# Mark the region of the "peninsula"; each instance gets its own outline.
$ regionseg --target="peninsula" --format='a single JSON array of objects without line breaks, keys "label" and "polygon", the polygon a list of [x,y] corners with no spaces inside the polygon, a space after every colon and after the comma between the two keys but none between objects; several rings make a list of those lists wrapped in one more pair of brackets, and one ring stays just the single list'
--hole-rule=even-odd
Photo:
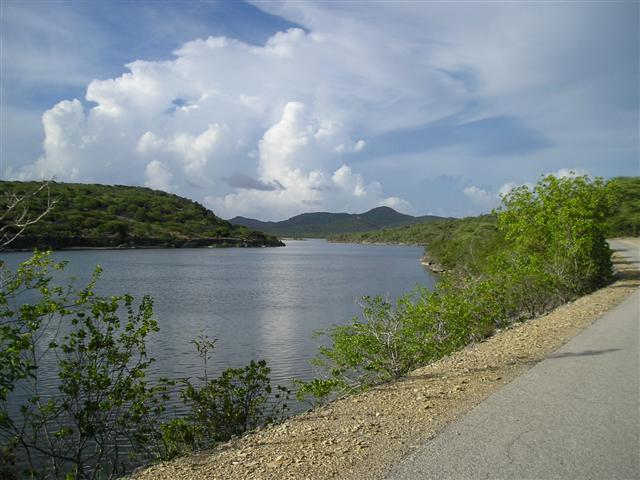
[{"label": "peninsula", "polygon": [[179,196],[143,187],[49,182],[48,188],[34,195],[41,183],[34,182],[0,181],[0,207],[4,211],[13,196],[26,196],[26,206],[30,212],[42,212],[50,201],[55,207],[27,232],[11,243],[11,250],[87,248],[174,248],[205,247],[263,247],[285,246],[278,238],[246,227],[233,225],[217,216],[201,204]]}]

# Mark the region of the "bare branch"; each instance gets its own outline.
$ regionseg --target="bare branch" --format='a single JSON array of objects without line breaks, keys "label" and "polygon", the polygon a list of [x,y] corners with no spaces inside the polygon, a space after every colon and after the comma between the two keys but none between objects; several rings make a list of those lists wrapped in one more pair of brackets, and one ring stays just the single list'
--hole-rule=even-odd
[{"label": "bare branch", "polygon": [[[4,249],[23,234],[28,227],[37,223],[51,211],[58,200],[51,198],[50,185],[51,181],[45,181],[38,188],[31,192],[19,195],[14,192],[5,192],[6,201],[2,212],[0,212],[0,250]],[[47,199],[44,209],[38,213],[34,213],[30,211],[29,200],[41,194],[42,191],[46,191]]]}]

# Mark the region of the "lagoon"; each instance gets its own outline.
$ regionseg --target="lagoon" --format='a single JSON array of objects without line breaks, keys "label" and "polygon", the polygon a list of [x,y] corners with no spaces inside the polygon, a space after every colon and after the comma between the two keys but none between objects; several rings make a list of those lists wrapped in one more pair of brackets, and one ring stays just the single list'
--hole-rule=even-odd
[{"label": "lagoon", "polygon": [[[101,265],[104,270],[96,290],[101,295],[130,293],[137,298],[149,293],[154,299],[154,308],[160,331],[149,337],[149,352],[156,360],[150,371],[152,377],[194,377],[202,375],[201,364],[190,340],[203,333],[217,340],[209,374],[216,375],[226,368],[243,366],[252,359],[265,359],[272,370],[272,383],[290,386],[292,378],[309,379],[314,375],[308,360],[314,357],[322,340],[313,333],[336,324],[345,324],[361,312],[357,302],[361,296],[381,294],[393,299],[419,285],[432,289],[436,278],[419,263],[423,248],[407,246],[336,244],[315,240],[288,240],[284,248],[82,250],[55,252],[54,259],[69,261],[61,283],[74,276],[79,287],[88,281],[96,265]],[[3,253],[2,258],[12,267],[30,255],[26,253]]]}]

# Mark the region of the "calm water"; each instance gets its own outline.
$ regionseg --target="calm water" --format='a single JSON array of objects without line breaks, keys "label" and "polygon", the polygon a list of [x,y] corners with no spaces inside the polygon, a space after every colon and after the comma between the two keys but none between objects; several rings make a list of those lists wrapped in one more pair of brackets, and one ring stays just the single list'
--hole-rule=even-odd
[{"label": "calm water", "polygon": [[[217,374],[224,368],[243,366],[252,359],[266,359],[272,370],[274,384],[290,385],[292,378],[308,379],[313,373],[309,363],[322,339],[313,336],[314,332],[336,324],[344,324],[361,311],[356,301],[363,295],[381,294],[394,298],[420,285],[432,288],[435,278],[418,263],[423,248],[402,246],[370,246],[327,243],[323,240],[289,241],[286,248],[238,249],[188,249],[68,251],[56,252],[55,259],[70,261],[64,275],[76,277],[79,285],[88,280],[97,264],[105,268],[97,289],[99,295],[130,293],[138,298],[149,293],[155,300],[155,313],[161,330],[149,339],[149,353],[157,359],[151,372],[153,376],[184,377],[201,375],[201,365],[190,341],[202,332],[217,340],[210,373]],[[30,255],[24,253],[4,253],[1,258],[12,266]]]}]

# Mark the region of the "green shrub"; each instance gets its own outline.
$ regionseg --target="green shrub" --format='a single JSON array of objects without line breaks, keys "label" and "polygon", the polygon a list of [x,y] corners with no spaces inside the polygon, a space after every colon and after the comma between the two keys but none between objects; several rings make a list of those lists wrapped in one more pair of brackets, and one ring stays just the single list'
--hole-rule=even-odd
[{"label": "green shrub", "polygon": [[514,189],[503,198],[503,205],[498,212],[499,226],[514,253],[519,257],[517,261],[526,268],[530,267],[552,277],[558,294],[565,300],[590,291],[601,286],[609,280],[611,273],[611,253],[606,242],[607,222],[614,208],[615,198],[610,187],[601,179],[591,181],[585,176],[570,178],[557,178],[548,175],[531,190],[525,186]]},{"label": "green shrub", "polygon": [[[6,443],[17,445],[24,452],[32,474],[42,469],[53,477],[92,478],[99,476],[110,478],[123,472],[128,459],[120,445],[132,445],[132,453],[142,452],[150,440],[163,408],[162,395],[145,380],[146,371],[154,360],[147,356],[145,344],[146,336],[158,330],[153,316],[151,299],[146,297],[136,306],[132,297],[126,295],[103,298],[95,297],[93,290],[100,272],[98,268],[93,279],[85,288],[78,290],[53,284],[50,271],[64,269],[64,264],[53,262],[48,254],[35,253],[34,257],[20,265],[15,273],[3,268],[1,273],[3,287],[0,293],[0,432]],[[57,363],[57,393],[44,396],[39,371],[44,363]],[[18,384],[27,397],[17,415],[10,415],[7,400]],[[33,300],[24,303],[25,294]],[[45,456],[45,465],[37,461]]]},{"label": "green shrub", "polygon": [[[356,392],[375,384],[399,377],[413,369],[480,340],[515,322],[541,314],[563,302],[604,285],[611,276],[611,253],[606,243],[606,221],[614,207],[615,197],[610,186],[598,178],[592,181],[586,177],[558,178],[547,176],[532,189],[525,186],[517,188],[503,198],[503,204],[497,213],[498,231],[493,223],[467,220],[429,224],[430,248],[444,265],[455,267],[455,272],[443,276],[432,292],[422,291],[402,297],[394,309],[389,302],[378,297],[364,299],[362,319],[356,319],[349,325],[333,327],[325,333],[332,343],[321,347],[313,363],[319,370],[321,376],[308,382],[299,382],[298,397],[303,398],[314,397],[322,401],[344,394]],[[407,229],[425,228],[410,225]]]},{"label": "green shrub", "polygon": [[[203,337],[193,341],[204,362],[204,375],[197,384],[189,380],[165,379],[150,386],[145,375],[153,360],[146,353],[146,337],[158,330],[153,314],[151,298],[145,297],[136,305],[132,296],[95,297],[94,288],[100,273],[98,268],[90,284],[81,289],[53,284],[51,272],[64,269],[65,263],[54,263],[49,254],[37,253],[13,272],[3,266],[1,270],[0,314],[0,470],[4,478],[15,474],[15,453],[27,460],[29,475],[57,478],[111,478],[124,473],[140,462],[167,458],[209,446],[265,424],[280,420],[288,409],[289,390],[280,386],[272,388],[269,369],[264,361],[253,361],[243,368],[228,368],[217,378],[208,378],[207,363],[215,342]],[[189,414],[163,423],[166,402],[172,393],[180,396],[189,408]],[[45,363],[57,365],[57,393],[42,395],[42,379],[39,373]],[[18,385],[28,395],[17,414],[9,411],[10,395]]]}]

